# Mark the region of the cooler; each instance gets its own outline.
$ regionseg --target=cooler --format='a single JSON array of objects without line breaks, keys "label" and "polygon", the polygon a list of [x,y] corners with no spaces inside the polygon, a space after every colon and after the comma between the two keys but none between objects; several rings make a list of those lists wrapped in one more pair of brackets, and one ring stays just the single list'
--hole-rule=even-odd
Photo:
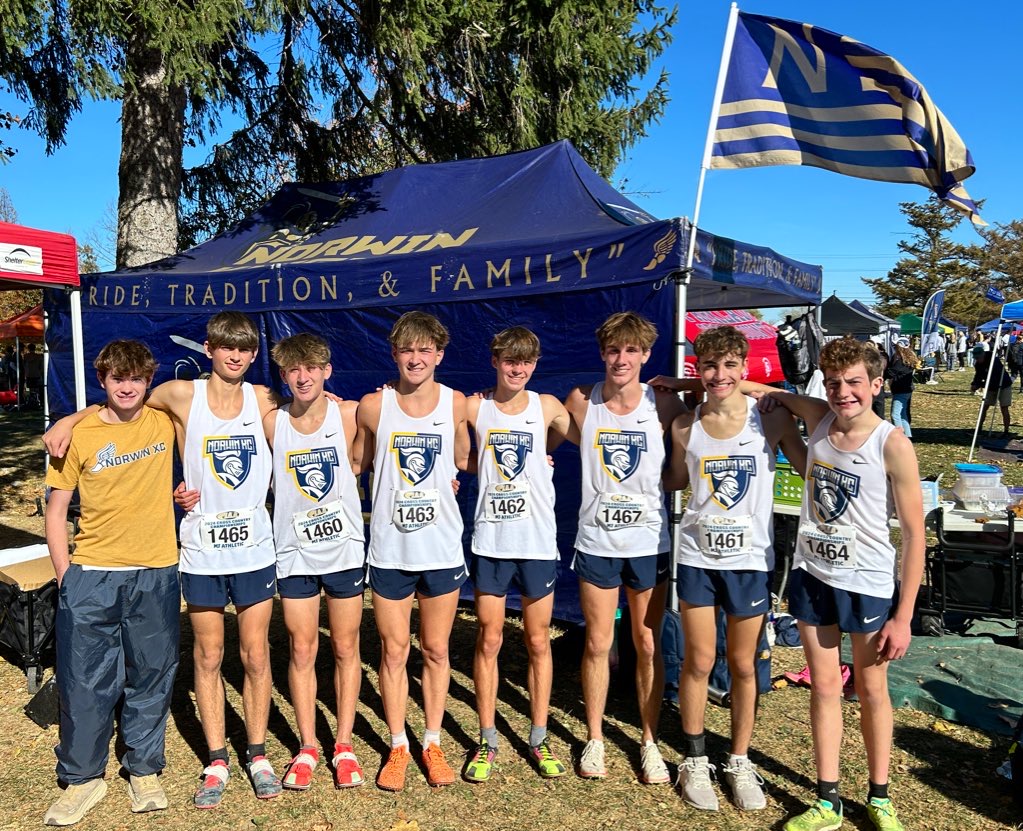
[{"label": "cooler", "polygon": [[45,543],[20,548],[0,551],[0,641],[15,652],[27,676],[28,690],[33,693],[39,689],[42,677],[42,652],[53,643],[58,589],[55,575]]}]

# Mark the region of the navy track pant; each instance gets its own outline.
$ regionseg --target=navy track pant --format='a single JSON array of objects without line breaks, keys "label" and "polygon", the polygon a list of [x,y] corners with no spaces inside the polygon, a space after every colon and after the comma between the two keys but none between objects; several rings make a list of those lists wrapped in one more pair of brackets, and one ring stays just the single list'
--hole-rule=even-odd
[{"label": "navy track pant", "polygon": [[160,772],[165,767],[165,730],[179,657],[180,592],[177,566],[123,571],[87,570],[72,564],[65,574],[60,587],[56,623],[56,675],[60,698],[60,742],[56,749],[58,778],[70,784],[79,784],[104,776],[114,724],[115,709],[122,696],[121,731],[126,750],[120,761],[129,774],[143,776]]}]

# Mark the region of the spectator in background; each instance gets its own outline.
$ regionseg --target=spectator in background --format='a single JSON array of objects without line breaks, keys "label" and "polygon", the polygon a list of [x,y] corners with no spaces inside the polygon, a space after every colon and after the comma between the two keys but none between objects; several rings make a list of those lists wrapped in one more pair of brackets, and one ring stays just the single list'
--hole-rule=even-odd
[{"label": "spectator in background", "polygon": [[1020,379],[1020,390],[1023,394],[1023,330],[1020,330],[1015,333],[1014,339],[1007,351],[1006,356],[1006,361],[1009,369],[1010,375],[1014,377],[1018,375]]},{"label": "spectator in background", "polygon": [[961,330],[958,332],[957,343],[957,354],[959,365],[959,371],[963,371],[966,369],[967,351],[968,347],[967,342],[967,338],[965,330]]},{"label": "spectator in background", "polygon": [[983,333],[978,330],[975,334],[974,344],[972,350],[972,355],[973,359],[972,363],[974,367],[982,355],[989,350],[990,346],[987,342]]},{"label": "spectator in background", "polygon": [[956,356],[956,339],[954,334],[947,334],[945,337],[945,363],[946,371],[951,372],[954,367]]},{"label": "spectator in background", "polygon": [[997,402],[1002,414],[1003,430],[999,438],[1010,439],[1010,409],[1012,401],[1012,377],[1003,365],[1001,358],[992,352],[983,352],[975,367],[975,375],[970,387],[978,394],[982,394],[987,380],[992,358],[995,362],[990,372],[990,379],[982,408],[980,420],[983,425],[990,407]]},{"label": "spectator in background", "polygon": [[[877,395],[873,397],[872,410],[883,420],[887,419],[885,418],[887,393],[883,382]],[[888,364],[888,357],[878,343],[870,340],[869,345],[878,352],[881,364],[881,368],[882,378],[888,377],[884,374]]]},{"label": "spectator in background", "polygon": [[888,382],[892,397],[891,420],[895,426],[901,428],[908,438],[913,438],[909,418],[909,411],[914,384],[914,373],[918,364],[917,356],[910,347],[908,338],[902,337],[897,340],[883,376]]},{"label": "spectator in background", "polygon": [[4,355],[0,364],[0,383],[8,390],[12,390],[16,388],[17,382],[17,364],[13,346],[8,345],[5,350]]},{"label": "spectator in background", "polygon": [[41,395],[43,383],[43,357],[41,353],[37,353],[35,343],[29,343],[24,358],[24,383],[26,391],[41,401]]}]

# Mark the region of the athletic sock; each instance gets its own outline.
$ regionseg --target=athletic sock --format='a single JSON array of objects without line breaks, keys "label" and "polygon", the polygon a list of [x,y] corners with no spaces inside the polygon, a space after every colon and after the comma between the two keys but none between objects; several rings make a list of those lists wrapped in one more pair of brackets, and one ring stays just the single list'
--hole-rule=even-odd
[{"label": "athletic sock", "polygon": [[547,735],[547,729],[546,725],[542,726],[535,725],[531,725],[529,736],[529,747],[538,747],[543,742]]},{"label": "athletic sock", "polygon": [[422,745],[425,750],[431,743],[440,746],[441,736],[441,732],[438,730],[430,730],[428,729],[424,731]]},{"label": "athletic sock", "polygon": [[257,759],[266,756],[265,743],[261,743],[259,744],[249,744],[247,747],[247,759],[250,764]]},{"label": "athletic sock", "polygon": [[318,760],[319,756],[318,747],[309,745],[301,744],[299,750],[300,753],[305,753],[309,755]]},{"label": "athletic sock", "polygon": [[729,755],[728,764],[730,767],[734,767],[738,762],[743,762],[748,761],[748,755],[746,754],[738,755],[733,753]]},{"label": "athletic sock", "polygon": [[210,751],[209,756],[210,764],[213,764],[214,762],[221,761],[225,764],[229,764],[229,756],[226,746],[219,749]]},{"label": "athletic sock", "polygon": [[490,747],[492,749],[496,751],[498,748],[498,733],[495,726],[484,728],[481,727],[480,732],[481,740],[486,742]]},{"label": "athletic sock", "polygon": [[690,734],[683,732],[683,755],[687,758],[706,756],[705,741],[705,731],[698,734]]},{"label": "athletic sock", "polygon": [[831,782],[822,780],[817,780],[817,791],[818,799],[830,805],[833,810],[840,813],[842,804],[840,798],[838,786],[838,781]]},{"label": "athletic sock", "polygon": [[869,781],[868,794],[868,800],[872,799],[885,800],[889,799],[888,789],[889,787],[887,782],[883,784],[878,784],[872,781]]},{"label": "athletic sock", "polygon": [[406,753],[409,749],[409,743],[406,732],[403,731],[399,734],[391,734],[391,748],[394,749],[401,747],[405,747]]}]

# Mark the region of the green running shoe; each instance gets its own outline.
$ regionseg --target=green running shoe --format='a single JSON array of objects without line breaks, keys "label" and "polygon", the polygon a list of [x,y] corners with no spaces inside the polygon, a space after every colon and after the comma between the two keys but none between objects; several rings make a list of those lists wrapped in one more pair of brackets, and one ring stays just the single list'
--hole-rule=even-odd
[{"label": "green running shoe", "polygon": [[546,736],[537,746],[530,748],[530,755],[536,764],[541,778],[556,778],[566,774],[567,768],[555,755],[551,750]]},{"label": "green running shoe", "polygon": [[904,827],[898,819],[894,805],[890,799],[880,799],[872,798],[868,801],[867,808],[868,814],[875,827],[880,831],[904,831]]},{"label": "green running shoe", "polygon": [[841,827],[843,819],[841,809],[836,813],[830,803],[823,801],[819,801],[803,813],[789,820],[784,827],[784,831],[835,831]]},{"label": "green running shoe", "polygon": [[489,780],[493,772],[493,763],[497,753],[496,749],[490,747],[487,741],[481,739],[480,743],[467,762],[462,775],[466,781],[474,783],[481,783]]}]

